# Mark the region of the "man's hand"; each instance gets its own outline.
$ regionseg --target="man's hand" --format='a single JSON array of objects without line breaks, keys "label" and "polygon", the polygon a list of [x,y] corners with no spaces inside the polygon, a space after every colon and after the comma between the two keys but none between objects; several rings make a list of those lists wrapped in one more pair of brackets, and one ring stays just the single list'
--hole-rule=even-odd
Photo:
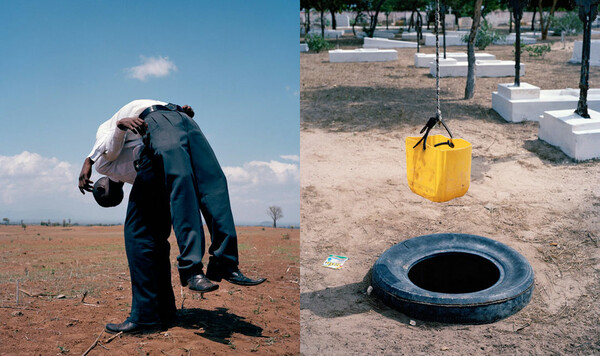
[{"label": "man's hand", "polygon": [[146,132],[148,126],[146,122],[142,119],[138,117],[130,117],[128,118],[121,119],[117,121],[117,127],[124,131],[128,129],[135,133],[141,135],[139,136],[144,136]]},{"label": "man's hand", "polygon": [[187,115],[191,118],[193,118],[195,113],[194,113],[193,109],[189,106],[188,105],[184,105],[182,108]]},{"label": "man's hand", "polygon": [[79,177],[79,189],[83,195],[85,191],[92,192],[93,190],[92,185],[93,181],[90,180],[92,167],[94,163],[89,157],[84,161]]}]

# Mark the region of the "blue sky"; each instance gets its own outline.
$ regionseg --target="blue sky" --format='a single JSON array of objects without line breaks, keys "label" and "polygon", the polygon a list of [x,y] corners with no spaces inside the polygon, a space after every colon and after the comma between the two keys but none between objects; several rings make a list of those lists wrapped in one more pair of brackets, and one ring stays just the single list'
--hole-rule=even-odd
[{"label": "blue sky", "polygon": [[281,205],[284,215],[281,223],[299,223],[299,51],[298,46],[299,2],[290,0],[209,2],[203,1],[11,1],[3,3],[0,20],[3,48],[0,65],[0,218],[31,221],[68,219],[84,222],[120,222],[124,221],[126,201],[113,210],[97,207],[90,194],[82,196],[77,189],[77,177],[84,159],[94,145],[96,128],[129,101],[137,99],[154,99],[192,106],[196,113],[195,119],[205,133],[228,177],[234,214],[237,223],[253,223],[268,220],[266,209],[271,205]]}]

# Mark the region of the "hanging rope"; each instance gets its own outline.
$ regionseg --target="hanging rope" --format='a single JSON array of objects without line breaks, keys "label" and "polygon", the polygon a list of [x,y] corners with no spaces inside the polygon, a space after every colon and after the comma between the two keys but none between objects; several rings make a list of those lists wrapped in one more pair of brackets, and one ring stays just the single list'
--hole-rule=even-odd
[{"label": "hanging rope", "polygon": [[440,13],[439,0],[436,0],[436,8],[435,17],[436,25],[435,23],[436,41],[436,82],[436,119],[441,121],[442,119],[441,111],[440,106],[440,100],[439,67],[439,27]]},{"label": "hanging rope", "polygon": [[422,134],[425,132],[424,136],[417,142],[413,148],[417,147],[423,141],[423,150],[426,150],[426,143],[430,130],[434,127],[436,123],[443,125],[451,138],[446,142],[436,144],[434,148],[440,145],[447,144],[453,149],[454,145],[451,140],[453,136],[450,130],[444,122],[442,116],[440,105],[439,63],[439,39],[440,17],[440,0],[435,1],[436,6],[435,19],[436,45],[435,73],[436,79],[436,116],[429,119],[426,124],[420,132]]}]

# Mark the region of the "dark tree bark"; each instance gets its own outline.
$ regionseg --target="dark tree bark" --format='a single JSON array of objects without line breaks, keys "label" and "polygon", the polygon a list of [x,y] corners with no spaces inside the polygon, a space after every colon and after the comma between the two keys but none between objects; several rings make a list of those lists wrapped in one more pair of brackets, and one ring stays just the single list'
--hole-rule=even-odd
[{"label": "dark tree bark", "polygon": [[481,18],[481,10],[482,0],[475,0],[474,13],[472,17],[473,21],[471,29],[468,40],[468,72],[466,85],[465,90],[465,99],[470,99],[474,96],[476,75],[475,70],[475,53],[474,44],[477,32],[480,24]]},{"label": "dark tree bark", "polygon": [[321,33],[323,38],[325,38],[325,34],[324,36],[325,30],[325,23],[324,14],[324,10],[321,9],[320,11],[321,29]]},{"label": "dark tree bark", "polygon": [[557,0],[553,0],[551,8],[549,12],[549,14],[545,21],[544,20],[543,13],[542,0],[538,0],[538,5],[540,18],[541,36],[541,40],[546,40],[550,25],[551,19],[554,15],[557,2]]},{"label": "dark tree bark", "polygon": [[332,29],[334,29],[335,30],[337,26],[336,18],[335,17],[335,13],[336,13],[335,9],[329,9],[330,13],[331,13],[332,21]]},{"label": "dark tree bark", "polygon": [[370,25],[368,29],[364,29],[367,35],[367,37],[373,37],[374,32],[376,28],[377,23],[377,19],[382,6],[385,1],[386,0],[379,0],[375,5],[373,9],[374,11],[374,15],[370,15]]}]

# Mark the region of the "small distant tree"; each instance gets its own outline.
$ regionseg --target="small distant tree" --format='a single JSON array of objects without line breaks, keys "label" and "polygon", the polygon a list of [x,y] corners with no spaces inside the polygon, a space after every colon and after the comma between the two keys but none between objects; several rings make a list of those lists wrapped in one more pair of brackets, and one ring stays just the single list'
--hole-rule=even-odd
[{"label": "small distant tree", "polygon": [[278,220],[283,217],[283,213],[281,207],[277,206],[270,206],[267,211],[267,213],[271,218],[273,221],[273,226],[274,228],[278,227],[276,225],[277,220]]},{"label": "small distant tree", "polygon": [[21,220],[21,228],[22,226],[23,230],[26,230],[27,225],[22,221],[24,220]]},{"label": "small distant tree", "polygon": [[2,219],[2,220],[6,226],[7,225],[8,225],[10,221],[10,219],[5,217],[5,218]]}]

